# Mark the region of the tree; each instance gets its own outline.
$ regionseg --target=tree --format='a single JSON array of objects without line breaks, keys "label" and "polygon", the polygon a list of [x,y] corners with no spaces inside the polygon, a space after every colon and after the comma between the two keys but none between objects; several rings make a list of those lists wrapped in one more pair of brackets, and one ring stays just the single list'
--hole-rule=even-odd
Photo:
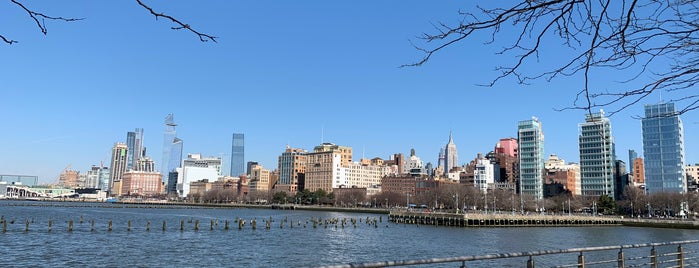
[{"label": "tree", "polygon": [[[163,18],[172,22],[176,26],[172,26],[171,29],[176,30],[185,30],[193,33],[197,35],[201,42],[206,42],[210,41],[217,42],[216,37],[196,30],[186,23],[174,17],[155,10],[140,0],[136,0],[137,4],[146,10],[158,20],[159,18]],[[47,15],[29,8],[20,1],[16,0],[9,0],[26,13],[37,25],[41,32],[46,35],[48,32],[44,21],[49,20],[71,22],[84,20],[85,18],[62,17],[60,16],[56,17]],[[8,38],[1,34],[0,33],[0,38],[4,42],[10,45],[18,42],[19,41]]]},{"label": "tree", "polygon": [[[495,7],[478,7],[476,12],[460,12],[461,19],[455,24],[439,23],[435,24],[435,33],[424,33],[419,39],[425,43],[415,47],[425,54],[419,61],[403,66],[419,66],[427,62],[437,53],[456,44],[476,39],[481,33],[487,36],[486,44],[491,45],[504,41],[497,56],[513,57],[513,62],[506,66],[495,66],[498,73],[486,86],[492,86],[504,78],[514,78],[520,85],[542,79],[548,81],[561,77],[580,75],[584,83],[578,91],[571,106],[563,109],[581,109],[590,112],[597,108],[610,108],[610,116],[642,100],[657,91],[663,91],[665,99],[682,104],[677,113],[681,114],[699,108],[699,96],[692,88],[699,80],[699,9],[695,1],[614,0],[521,0],[512,5],[510,1],[489,1],[484,3]],[[595,81],[597,72],[608,72],[610,69],[628,71],[629,75],[621,79],[618,89],[597,89],[591,83]],[[571,51],[569,55],[549,55],[545,46],[558,46],[565,45]],[[556,62],[549,69],[541,71],[529,67],[543,58]],[[638,80],[639,86],[633,86],[627,81]]]}]

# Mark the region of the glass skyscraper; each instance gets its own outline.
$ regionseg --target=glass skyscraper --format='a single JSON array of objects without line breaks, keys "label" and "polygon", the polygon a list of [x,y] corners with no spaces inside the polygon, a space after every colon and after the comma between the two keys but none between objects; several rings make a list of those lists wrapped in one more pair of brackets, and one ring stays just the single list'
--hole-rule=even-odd
[{"label": "glass skyscraper", "polygon": [[611,130],[611,125],[610,121],[602,110],[598,113],[587,114],[585,121],[579,125],[579,144],[581,179],[581,192],[583,196],[588,196],[597,197],[602,195],[606,195],[612,198],[615,198],[615,180],[614,174],[615,160],[614,141]]},{"label": "glass skyscraper", "polygon": [[645,105],[645,116],[642,120],[643,144],[644,162],[646,189],[647,193],[668,192],[674,192],[683,193],[687,191],[687,186],[683,171],[685,163],[683,131],[683,125],[681,120],[675,109],[674,103],[662,103],[651,105]]},{"label": "glass skyscraper", "polygon": [[127,161],[127,165],[126,170],[130,170],[134,169],[134,165],[140,158],[144,156],[143,138],[144,132],[142,128],[137,128],[132,132],[127,132],[127,146],[128,150]]},{"label": "glass skyscraper", "polygon": [[167,185],[169,172],[173,171],[177,168],[181,166],[182,158],[182,153],[183,147],[182,140],[176,137],[176,128],[177,124],[175,124],[173,114],[169,114],[165,119],[164,139],[163,150],[163,156],[161,166],[161,177],[163,182]]},{"label": "glass skyscraper", "polygon": [[633,173],[634,167],[633,162],[634,164],[635,159],[638,158],[638,155],[636,151],[634,150],[630,150],[628,151],[629,155],[629,160],[628,164],[629,168],[629,173]]},{"label": "glass skyscraper", "polygon": [[519,163],[520,179],[519,184],[520,193],[524,195],[529,195],[539,199],[543,199],[543,175],[545,163],[544,146],[544,136],[541,123],[535,116],[531,120],[521,121],[518,124],[518,133]]},{"label": "glass skyscraper", "polygon": [[244,134],[240,133],[234,133],[232,136],[232,147],[231,160],[230,175],[236,177],[241,175],[245,173],[244,148]]}]

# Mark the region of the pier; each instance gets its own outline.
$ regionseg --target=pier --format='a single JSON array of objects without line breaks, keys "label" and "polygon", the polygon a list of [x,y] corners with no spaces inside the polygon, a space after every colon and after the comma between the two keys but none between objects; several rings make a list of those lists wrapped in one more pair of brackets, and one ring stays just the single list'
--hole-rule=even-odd
[{"label": "pier", "polygon": [[397,223],[412,224],[446,226],[463,227],[535,227],[558,226],[595,226],[624,225],[624,219],[617,217],[568,216],[538,215],[522,215],[500,214],[481,214],[477,213],[469,214],[439,213],[405,212],[391,212],[389,216],[389,221]]}]

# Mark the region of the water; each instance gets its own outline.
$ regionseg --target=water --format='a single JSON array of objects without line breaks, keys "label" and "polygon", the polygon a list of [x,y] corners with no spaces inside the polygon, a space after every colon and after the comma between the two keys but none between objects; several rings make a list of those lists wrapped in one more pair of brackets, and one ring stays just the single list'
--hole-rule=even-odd
[{"label": "water", "polygon": [[[465,228],[388,223],[387,215],[293,210],[182,208],[125,208],[119,205],[96,204],[92,207],[33,206],[38,202],[0,201],[0,215],[8,220],[7,233],[0,233],[0,254],[4,266],[35,266],[122,267],[126,266],[149,267],[157,266],[184,267],[302,267],[363,262],[434,258],[559,249],[698,239],[699,231],[693,230],[623,227],[545,227],[507,228]],[[519,258],[515,260],[470,263],[468,267],[497,266],[523,267],[527,259]],[[559,261],[575,262],[575,254],[562,257],[537,257],[537,267],[556,265]],[[321,225],[314,228],[311,219],[347,219],[347,226]],[[237,218],[246,220],[247,224],[242,230],[238,230]],[[68,220],[74,220],[74,231],[68,232]],[[264,221],[272,217],[271,229],[266,229]],[[253,230],[250,223],[252,219],[257,219],[257,229]],[[25,219],[30,221],[30,232],[25,232]],[[224,230],[224,220],[230,220],[230,230]],[[367,219],[381,221],[374,226],[366,223]],[[218,220],[218,224],[210,231],[211,219]],[[48,232],[48,222],[53,219],[52,231]],[[113,231],[107,231],[110,219],[113,223]],[[162,223],[165,219],[168,229],[162,232]],[[185,220],[185,230],[180,232],[180,223]],[[199,231],[194,231],[194,223],[199,220]],[[151,221],[151,231],[146,231],[147,221]],[[132,223],[131,231],[126,230],[129,219]],[[456,262],[441,267],[458,267]],[[95,230],[91,231],[91,220],[95,221]],[[357,228],[353,227],[351,219],[357,220]],[[295,225],[290,229],[288,220]],[[606,253],[616,257],[616,252]]]}]

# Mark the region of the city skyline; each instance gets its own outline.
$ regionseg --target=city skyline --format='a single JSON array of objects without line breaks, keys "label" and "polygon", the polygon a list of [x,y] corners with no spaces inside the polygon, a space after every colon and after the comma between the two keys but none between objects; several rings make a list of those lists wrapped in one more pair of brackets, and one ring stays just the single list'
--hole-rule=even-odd
[{"label": "city skyline", "polygon": [[[231,133],[245,133],[245,161],[255,161],[272,170],[286,146],[310,150],[325,141],[354,148],[355,158],[388,157],[396,152],[407,155],[412,147],[423,160],[437,166],[440,148],[444,146],[448,132],[452,130],[462,164],[492,150],[500,138],[517,137],[517,122],[535,116],[542,121],[546,135],[545,155],[555,154],[569,162],[579,162],[577,125],[587,112],[576,110],[558,112],[553,109],[569,107],[581,85],[575,76],[550,82],[535,81],[525,86],[508,80],[491,87],[478,86],[497,76],[493,65],[507,61],[492,54],[497,48],[477,42],[450,48],[420,68],[397,68],[422,57],[408,41],[431,29],[434,22],[458,20],[457,12],[472,3],[441,2],[425,3],[416,1],[368,3],[356,2],[311,3],[215,2],[197,5],[178,3],[157,4],[153,7],[183,18],[203,31],[219,36],[218,43],[202,43],[188,32],[172,31],[166,21],[157,21],[135,4],[76,1],[74,5],[50,2],[31,5],[50,15],[88,17],[83,21],[69,23],[46,21],[50,33],[44,37],[22,12],[7,12],[12,32],[4,32],[21,42],[0,49],[0,53],[11,65],[2,66],[4,99],[0,112],[5,130],[0,135],[0,174],[37,175],[41,183],[53,182],[67,164],[80,171],[88,171],[92,165],[109,164],[113,144],[125,141],[126,132],[139,128],[144,130],[144,144],[157,167],[163,166],[162,118],[171,113],[177,116],[177,137],[184,140],[183,154],[192,153],[231,159]],[[640,118],[643,114],[643,105],[661,102],[661,95],[654,93],[641,103],[610,117],[613,124],[618,160],[631,148],[643,156]],[[686,164],[699,163],[696,111],[684,115]],[[600,74],[592,86],[608,89],[619,85],[618,73]],[[569,53],[550,46],[551,53]],[[131,20],[122,22],[125,13]]]}]

